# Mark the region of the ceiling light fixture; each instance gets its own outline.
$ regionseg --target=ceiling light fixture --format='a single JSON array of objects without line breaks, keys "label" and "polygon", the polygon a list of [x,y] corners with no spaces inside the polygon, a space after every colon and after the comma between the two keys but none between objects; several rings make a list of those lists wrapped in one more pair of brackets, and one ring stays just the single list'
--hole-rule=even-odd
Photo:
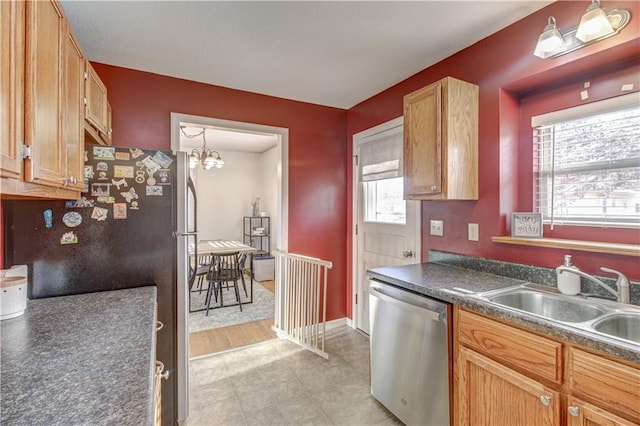
[{"label": "ceiling light fixture", "polygon": [[180,126],[180,129],[183,135],[188,139],[192,139],[202,135],[203,139],[203,147],[200,151],[194,148],[189,156],[189,167],[192,169],[196,168],[200,163],[205,171],[214,168],[222,168],[225,164],[218,151],[207,148],[206,143],[206,128],[203,128],[201,132],[193,135],[188,135],[185,131],[185,126]]},{"label": "ceiling light fixture", "polygon": [[601,8],[599,0],[593,0],[582,17],[579,25],[563,32],[557,29],[555,17],[549,17],[548,22],[538,39],[535,50],[534,55],[543,59],[554,58],[571,52],[588,45],[612,36],[618,34],[620,30],[626,26],[630,20],[631,14],[627,9],[616,9],[606,12]]}]

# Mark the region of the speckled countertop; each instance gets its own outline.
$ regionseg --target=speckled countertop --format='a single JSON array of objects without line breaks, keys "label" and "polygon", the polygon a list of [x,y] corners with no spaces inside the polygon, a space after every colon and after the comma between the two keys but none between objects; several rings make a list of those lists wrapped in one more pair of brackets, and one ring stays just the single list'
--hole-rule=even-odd
[{"label": "speckled countertop", "polygon": [[640,346],[605,337],[520,311],[509,309],[464,293],[466,291],[477,293],[523,284],[525,281],[468,269],[433,262],[394,267],[385,267],[372,269],[367,272],[368,276],[433,298],[462,306],[470,310],[509,322],[513,324],[591,348],[635,362],[640,362]]},{"label": "speckled countertop", "polygon": [[142,287],[130,289],[41,299],[29,300],[25,315],[0,322],[1,344],[0,373],[1,412],[0,421],[1,425],[75,425],[80,424],[103,425],[137,425],[153,423],[153,376],[155,356],[156,287]]}]

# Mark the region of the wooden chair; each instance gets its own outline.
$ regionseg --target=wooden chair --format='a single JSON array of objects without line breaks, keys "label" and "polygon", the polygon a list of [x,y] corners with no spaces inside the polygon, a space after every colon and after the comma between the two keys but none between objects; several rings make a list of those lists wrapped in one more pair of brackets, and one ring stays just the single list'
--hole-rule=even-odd
[{"label": "wooden chair", "polygon": [[205,302],[207,307],[206,312],[206,316],[208,316],[212,295],[217,302],[219,296],[221,306],[224,306],[222,288],[228,288],[232,284],[234,288],[237,302],[242,312],[242,304],[237,281],[242,280],[242,273],[239,264],[239,252],[233,252],[231,253],[219,254],[213,255],[213,259],[206,277],[208,283],[207,294]]}]

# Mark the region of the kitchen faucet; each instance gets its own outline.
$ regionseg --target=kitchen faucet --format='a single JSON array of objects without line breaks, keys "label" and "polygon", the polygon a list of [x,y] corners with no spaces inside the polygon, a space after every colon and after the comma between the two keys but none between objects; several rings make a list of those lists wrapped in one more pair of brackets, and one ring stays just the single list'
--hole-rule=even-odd
[{"label": "kitchen faucet", "polygon": [[616,297],[616,301],[623,303],[630,303],[630,284],[628,278],[620,272],[609,268],[601,267],[600,270],[610,273],[617,274],[616,286],[619,291],[614,291],[607,285],[593,276],[571,267],[560,266],[556,268],[556,273],[562,273],[567,272],[577,274],[597,284]]}]

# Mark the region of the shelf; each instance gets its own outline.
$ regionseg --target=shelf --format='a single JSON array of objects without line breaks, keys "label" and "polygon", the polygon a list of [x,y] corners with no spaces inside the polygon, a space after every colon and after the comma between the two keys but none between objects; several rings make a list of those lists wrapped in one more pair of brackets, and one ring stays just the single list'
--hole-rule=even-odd
[{"label": "shelf", "polygon": [[551,238],[519,238],[507,236],[491,236],[492,242],[503,244],[508,244],[551,248],[576,250],[581,251],[630,256],[640,257],[640,245],[634,244],[625,244],[601,242],[574,240]]}]

